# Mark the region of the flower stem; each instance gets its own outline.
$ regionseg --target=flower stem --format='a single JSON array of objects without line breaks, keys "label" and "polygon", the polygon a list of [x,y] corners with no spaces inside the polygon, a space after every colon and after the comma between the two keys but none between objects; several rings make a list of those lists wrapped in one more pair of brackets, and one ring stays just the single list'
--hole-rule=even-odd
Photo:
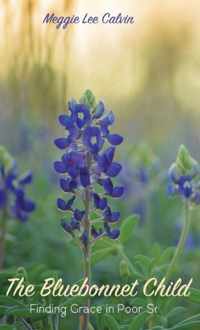
[{"label": "flower stem", "polygon": [[167,273],[165,277],[167,279],[169,279],[174,270],[174,266],[175,266],[179,258],[183,251],[187,237],[189,232],[191,220],[190,212],[189,207],[189,203],[187,202],[185,202],[184,207],[184,226],[183,226],[180,238],[172,260],[169,266]]},{"label": "flower stem", "polygon": [[[84,244],[83,255],[84,253],[84,278],[87,279],[88,286],[90,286],[91,282],[91,246],[90,237],[91,232],[90,215],[90,197],[91,195],[90,188],[89,186],[85,188],[84,204],[85,202],[85,212],[84,227],[85,233],[87,238]],[[90,315],[89,313],[84,313],[80,318],[80,330],[87,330],[89,329]],[[90,299],[88,296],[86,304],[87,309],[90,309]],[[87,155],[87,158],[88,168],[90,168],[91,160],[89,155]]]}]

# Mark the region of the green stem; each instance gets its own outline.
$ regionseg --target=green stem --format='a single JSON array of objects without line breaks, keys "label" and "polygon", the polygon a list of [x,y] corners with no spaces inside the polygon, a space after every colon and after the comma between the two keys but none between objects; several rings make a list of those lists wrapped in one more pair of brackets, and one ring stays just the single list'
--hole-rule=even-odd
[{"label": "green stem", "polygon": [[145,225],[146,229],[146,233],[147,243],[150,244],[151,244],[152,238],[152,229],[151,212],[151,203],[150,199],[151,197],[149,193],[144,200],[144,202],[146,205],[146,212],[144,221],[146,222]]},{"label": "green stem", "polygon": [[52,315],[49,315],[48,318],[48,322],[50,330],[54,330],[53,319],[52,320]]},{"label": "green stem", "polygon": [[183,226],[180,238],[172,260],[170,264],[166,275],[166,279],[169,279],[174,270],[174,267],[178,261],[178,260],[184,249],[185,243],[189,232],[191,220],[190,212],[189,207],[189,203],[187,202],[185,202],[184,207],[184,226]]}]

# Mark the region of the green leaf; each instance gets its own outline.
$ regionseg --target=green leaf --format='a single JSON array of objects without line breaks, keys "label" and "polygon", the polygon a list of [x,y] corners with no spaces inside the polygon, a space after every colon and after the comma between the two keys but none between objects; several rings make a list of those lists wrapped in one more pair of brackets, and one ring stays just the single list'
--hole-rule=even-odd
[{"label": "green leaf", "polygon": [[189,327],[193,325],[200,324],[200,314],[195,314],[197,315],[193,315],[193,316],[186,319],[180,322],[174,326],[168,329],[169,330],[181,329],[185,329],[185,327],[187,327],[186,329],[188,330]]},{"label": "green leaf", "polygon": [[190,295],[186,298],[188,299],[192,302],[195,303],[200,304],[200,290],[192,288],[190,290]]},{"label": "green leaf", "polygon": [[156,270],[160,269],[160,265],[162,270],[162,266],[167,266],[171,259],[173,255],[175,249],[173,248],[175,247],[167,247],[169,248],[165,249],[163,253],[152,260],[151,266],[151,270],[152,269],[156,268]]},{"label": "green leaf", "polygon": [[30,309],[26,307],[24,308],[15,307],[13,308],[9,308],[5,313],[5,315],[11,315],[16,317],[29,318],[30,318],[34,320],[40,320],[45,318],[46,317],[45,313],[39,313],[35,311],[35,312],[30,311]]},{"label": "green leaf", "polygon": [[102,249],[107,248],[111,248],[111,247],[116,249],[117,247],[117,242],[114,240],[109,239],[111,238],[106,237],[102,237],[101,239],[96,241],[94,245],[92,250],[94,251],[92,252],[96,252]]},{"label": "green leaf", "polygon": [[128,330],[139,330],[144,326],[146,319],[146,317],[147,313],[145,312],[143,313],[142,313],[134,317],[128,328]]},{"label": "green leaf", "polygon": [[0,330],[16,330],[16,328],[12,325],[0,325]]},{"label": "green leaf", "polygon": [[153,260],[148,257],[143,255],[138,255],[134,257],[134,264],[139,267],[139,268],[143,274],[143,275],[148,276],[148,275],[150,272],[150,268],[151,268],[150,266],[152,261]]},{"label": "green leaf", "polygon": [[106,248],[99,250],[96,252],[92,254],[92,258],[91,259],[92,265],[94,265],[99,262],[103,260],[107,257],[108,257],[114,253],[116,253],[117,252],[116,247],[109,247],[107,248]]},{"label": "green leaf", "polygon": [[7,296],[0,295],[0,305],[13,306],[25,306],[22,302],[14,298]]},{"label": "green leaf", "polygon": [[121,232],[120,239],[121,243],[125,243],[131,238],[133,234],[133,230],[138,221],[138,215],[132,215],[130,216],[124,220],[121,226]]},{"label": "green leaf", "polygon": [[174,319],[173,318],[178,316],[179,314],[183,315],[183,314],[186,310],[186,308],[181,306],[178,306],[174,308],[165,316],[168,318]]},{"label": "green leaf", "polygon": [[16,273],[16,270],[7,270],[5,271],[1,271],[0,274],[0,281],[7,280],[10,278],[15,277]]},{"label": "green leaf", "polygon": [[89,330],[94,330],[94,328],[90,322],[89,325]]},{"label": "green leaf", "polygon": [[120,330],[119,324],[118,323],[113,316],[109,315],[104,315],[103,318],[103,323],[106,328],[106,330],[108,329],[109,330]]}]

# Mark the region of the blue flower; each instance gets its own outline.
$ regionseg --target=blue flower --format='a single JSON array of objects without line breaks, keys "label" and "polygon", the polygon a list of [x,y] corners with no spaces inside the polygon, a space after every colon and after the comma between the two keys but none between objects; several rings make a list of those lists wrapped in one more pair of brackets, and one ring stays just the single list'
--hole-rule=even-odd
[{"label": "blue flower", "polygon": [[59,116],[58,119],[59,123],[63,126],[68,130],[70,130],[74,127],[74,123],[72,118],[69,116],[65,114],[63,114]]},{"label": "blue flower", "polygon": [[[88,98],[87,99],[88,91],[79,103],[73,100],[68,103],[68,113],[60,115],[58,119],[59,124],[63,126],[67,132],[66,136],[55,139],[55,145],[64,152],[60,160],[54,162],[54,170],[61,175],[60,182],[60,187],[64,193],[72,195],[68,201],[62,198],[58,198],[57,203],[57,207],[62,211],[71,213],[70,221],[62,220],[62,226],[67,233],[78,236],[84,246],[89,242],[91,236],[96,239],[104,235],[114,239],[118,238],[119,234],[119,229],[112,229],[112,225],[120,220],[120,213],[117,211],[111,211],[109,204],[108,197],[120,198],[124,191],[123,186],[115,186],[111,179],[115,178],[120,173],[122,166],[114,160],[115,156],[116,146],[122,143],[123,139],[122,135],[110,133],[110,131],[115,119],[112,112],[107,113],[105,106],[101,101],[96,104],[92,95]],[[102,223],[101,227],[90,224],[90,231],[88,231],[88,224],[86,225],[90,216],[86,210],[90,210],[92,206],[102,215]],[[80,199],[85,208],[80,211]]]},{"label": "blue flower", "polygon": [[57,138],[55,141],[55,145],[60,149],[66,149],[70,144],[70,139],[66,138]]},{"label": "blue flower", "polygon": [[105,222],[105,226],[104,224],[106,234],[108,237],[115,240],[116,239],[120,236],[120,232],[119,228],[110,229],[112,228],[106,223]]},{"label": "blue flower", "polygon": [[88,167],[81,167],[80,170],[80,182],[83,187],[86,187],[90,185],[90,175]]},{"label": "blue flower", "polygon": [[65,178],[67,179],[61,178],[60,181],[60,186],[64,192],[73,192],[77,187],[78,183],[76,182],[77,181],[69,177]]},{"label": "blue flower", "polygon": [[122,196],[124,192],[124,188],[121,186],[114,187],[111,179],[109,178],[107,178],[102,181],[103,182],[103,186],[107,195],[109,195],[115,198],[118,198]]},{"label": "blue flower", "polygon": [[[188,169],[184,169],[179,160],[178,162],[177,160],[178,165],[175,163],[173,163],[169,170],[168,175],[168,194],[170,195],[177,196],[179,195],[183,199],[193,204],[199,205],[200,203],[200,179],[199,175],[200,173],[199,168],[195,161],[193,160],[194,165],[193,166],[191,165]],[[187,150],[183,147],[180,147],[179,156],[180,158],[181,152],[182,152],[186,153]],[[188,153],[187,151],[187,158],[188,157],[191,157]]]},{"label": "blue flower", "polygon": [[101,135],[101,132],[99,128],[98,127],[90,126],[84,130],[83,137],[83,142],[90,152],[94,153],[94,154],[98,153],[101,149],[104,143],[104,141]]},{"label": "blue flower", "polygon": [[109,130],[109,126],[113,125],[114,124],[115,118],[113,112],[110,112],[100,120],[100,124],[102,133],[104,137],[107,137],[110,132]]},{"label": "blue flower", "polygon": [[61,210],[63,211],[72,210],[72,206],[76,197],[74,196],[71,198],[66,202],[61,198],[58,198],[57,201],[57,207]]},{"label": "blue flower", "polygon": [[25,190],[26,186],[31,184],[33,179],[32,171],[29,171],[20,176],[17,167],[16,163],[6,150],[0,146],[0,209],[3,210],[3,209],[11,216],[23,222],[27,221],[30,215],[35,209],[35,203],[31,199],[26,196],[26,192]]},{"label": "blue flower", "polygon": [[63,218],[61,221],[61,225],[66,232],[68,232],[68,233],[73,235],[73,230],[70,224],[68,224]]},{"label": "blue flower", "polygon": [[98,229],[100,230],[96,229],[93,225],[91,229],[91,234],[94,239],[98,239],[101,235],[102,236],[106,234],[104,233],[102,228]]},{"label": "blue flower", "polygon": [[192,179],[192,177],[184,175],[180,175],[178,179],[177,180],[171,172],[169,176],[168,192],[169,194],[174,195],[178,194],[182,196],[182,197],[186,199],[190,199],[192,196],[194,191],[194,187]]},{"label": "blue flower", "polygon": [[93,121],[95,119],[97,119],[101,118],[105,111],[105,107],[103,102],[100,101],[97,106],[96,109],[96,110],[93,116],[92,117]]},{"label": "blue flower", "polygon": [[123,137],[117,134],[108,134],[107,139],[110,144],[114,145],[118,145],[122,143],[123,141]]},{"label": "blue flower", "polygon": [[107,199],[105,197],[101,198],[97,193],[93,193],[94,205],[96,208],[97,209],[104,210],[106,208],[107,204]]},{"label": "blue flower", "polygon": [[66,164],[62,161],[55,161],[54,164],[54,168],[57,173],[62,173],[60,174],[67,173],[67,168]]},{"label": "blue flower", "polygon": [[78,209],[75,209],[74,212],[74,217],[77,221],[81,221],[83,218],[85,213],[86,212]]},{"label": "blue flower", "polygon": [[78,128],[80,129],[88,123],[89,123],[91,117],[90,112],[86,105],[82,104],[77,104],[73,107],[72,112],[72,117]]},{"label": "blue flower", "polygon": [[118,222],[120,218],[120,212],[117,211],[113,212],[112,212],[110,207],[108,206],[104,212],[104,220],[107,222],[111,223]]}]

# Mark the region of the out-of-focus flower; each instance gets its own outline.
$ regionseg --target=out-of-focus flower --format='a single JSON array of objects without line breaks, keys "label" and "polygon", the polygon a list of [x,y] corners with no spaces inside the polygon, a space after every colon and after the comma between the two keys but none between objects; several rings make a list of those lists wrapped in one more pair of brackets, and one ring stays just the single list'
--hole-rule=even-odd
[{"label": "out-of-focus flower", "polygon": [[[113,179],[121,172],[121,165],[114,160],[117,145],[120,145],[123,141],[123,137],[118,134],[111,134],[110,129],[114,122],[115,118],[113,112],[106,112],[103,102],[96,103],[94,96],[90,91],[87,91],[78,103],[74,100],[69,102],[68,107],[69,112],[60,115],[58,119],[60,124],[66,129],[66,133],[64,137],[56,138],[55,145],[64,152],[60,160],[54,162],[55,171],[61,175],[60,184],[62,191],[69,194],[69,199],[58,198],[57,205],[60,211],[67,211],[71,213],[70,221],[62,220],[61,224],[65,230],[73,236],[77,233],[84,244],[89,239],[88,234],[85,230],[84,222],[88,216],[88,207],[98,213],[101,220],[100,225],[96,224],[91,224],[91,234],[95,240],[101,236],[107,236],[114,239],[118,238],[120,233],[118,228],[113,228],[113,224],[119,221],[120,217],[120,212],[112,211],[109,205],[108,197],[119,198],[123,195],[124,189],[122,186],[114,186]],[[78,200],[78,195],[83,205],[82,209],[75,205]]]},{"label": "out-of-focus flower", "polygon": [[126,161],[123,165],[123,170],[120,176],[120,182],[124,187],[125,192],[123,197],[128,209],[128,212],[132,212],[140,217],[142,223],[146,220],[147,205],[147,201],[146,201],[150,194],[154,189],[147,193],[149,188],[152,184],[154,179],[158,176],[159,170],[159,161],[149,146],[145,143],[141,143],[131,149],[128,153],[128,157]]},{"label": "out-of-focus flower", "polygon": [[182,145],[179,149],[178,155],[175,163],[173,163],[169,170],[169,176],[168,193],[173,196],[178,195],[184,200],[189,202],[194,205],[200,205],[200,168],[198,162],[191,157],[187,149]]},{"label": "out-of-focus flower", "polygon": [[9,153],[8,153],[4,147],[0,146],[0,210],[3,210],[9,214],[9,215],[14,217],[23,222],[27,221],[29,216],[35,209],[35,203],[30,199],[26,195],[25,189],[27,185],[31,184],[32,180],[32,173],[29,171],[21,176],[19,175],[16,163]]}]

